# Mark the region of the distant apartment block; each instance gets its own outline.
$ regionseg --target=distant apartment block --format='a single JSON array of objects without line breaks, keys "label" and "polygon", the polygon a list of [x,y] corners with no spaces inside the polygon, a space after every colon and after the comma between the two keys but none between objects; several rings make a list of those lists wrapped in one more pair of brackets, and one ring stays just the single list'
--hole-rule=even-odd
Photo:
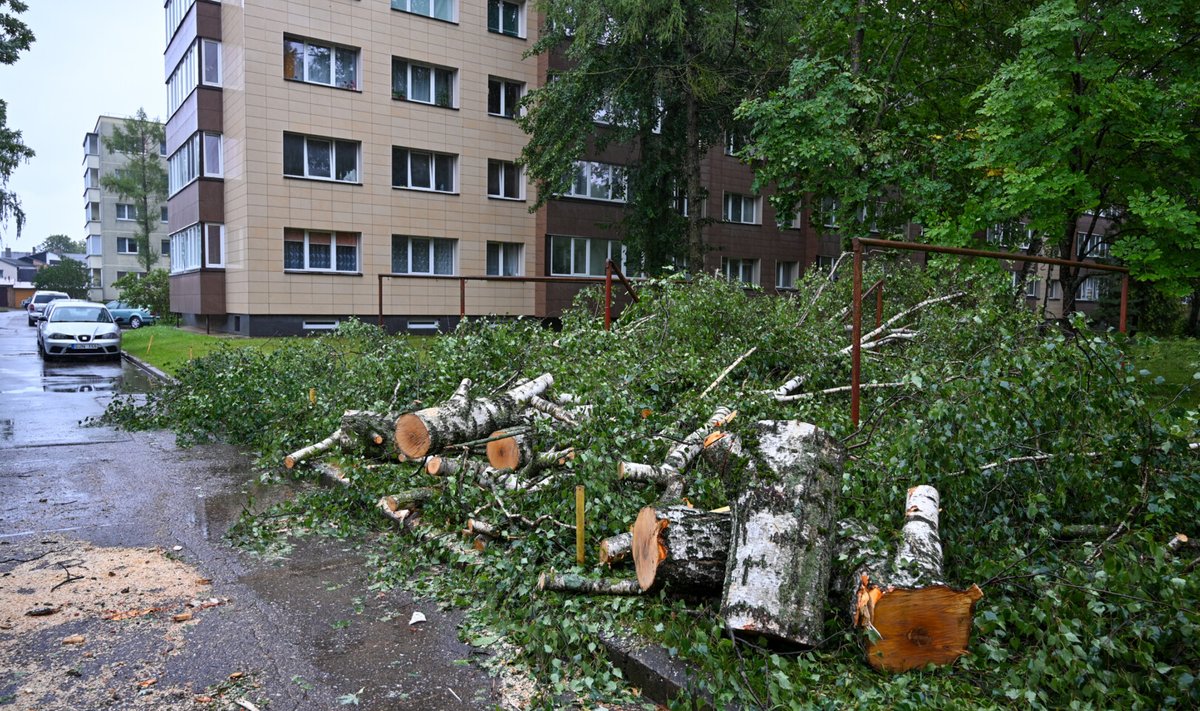
[{"label": "distant apartment block", "polygon": [[[102,186],[102,179],[125,165],[129,159],[122,154],[110,151],[104,144],[104,137],[112,137],[114,126],[123,125],[127,119],[100,115],[93,130],[85,135],[83,145],[85,230],[86,234],[86,263],[91,275],[90,299],[101,301],[117,298],[119,293],[111,284],[117,279],[129,273],[145,273],[145,267],[138,261],[138,240],[137,206]],[[156,228],[150,235],[150,246],[161,255],[154,268],[170,269],[170,245],[167,229],[167,209],[164,205],[156,207]]]}]

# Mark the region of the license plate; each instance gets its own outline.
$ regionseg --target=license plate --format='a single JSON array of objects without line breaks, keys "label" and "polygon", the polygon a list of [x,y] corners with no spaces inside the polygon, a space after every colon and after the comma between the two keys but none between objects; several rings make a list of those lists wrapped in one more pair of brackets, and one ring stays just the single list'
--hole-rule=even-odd
[{"label": "license plate", "polygon": [[80,344],[72,344],[72,350],[95,350],[101,346],[94,344]]}]

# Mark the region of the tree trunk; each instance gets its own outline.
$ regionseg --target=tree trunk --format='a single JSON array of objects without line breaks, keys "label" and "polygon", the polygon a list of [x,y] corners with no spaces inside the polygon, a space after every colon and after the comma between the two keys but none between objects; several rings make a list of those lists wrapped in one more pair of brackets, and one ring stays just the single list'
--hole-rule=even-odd
[{"label": "tree trunk", "polygon": [[735,634],[762,635],[793,644],[815,646],[822,639],[832,555],[837,495],[840,490],[844,452],[836,440],[812,425],[795,421],[765,421],[756,423],[760,441],[755,450],[757,477],[739,494],[733,506],[733,526],[721,612],[726,624]]},{"label": "tree trunk", "polygon": [[602,540],[599,546],[599,559],[600,563],[611,567],[613,563],[621,561],[628,557],[632,550],[633,537],[632,532],[626,532]]},{"label": "tree trunk", "polygon": [[983,596],[977,584],[962,592],[939,582],[942,577],[942,550],[938,528],[939,493],[931,486],[918,486],[909,489],[905,507],[906,517],[892,571],[881,579],[872,581],[868,575],[863,575],[856,593],[856,625],[869,631],[866,651],[868,662],[875,668],[898,672],[919,668],[930,663],[941,665],[951,663],[965,652],[968,645],[975,603]]},{"label": "tree trunk", "polygon": [[632,531],[632,549],[638,581],[643,591],[661,584],[683,593],[707,595],[720,591],[723,582],[730,543],[730,529],[731,517],[727,514],[713,513],[681,506],[673,506],[660,510],[648,507],[642,509]]},{"label": "tree trunk", "polygon": [[702,427],[694,431],[668,452],[662,465],[650,465],[626,462],[618,462],[618,478],[659,484],[665,488],[659,500],[659,505],[664,506],[676,503],[682,498],[685,487],[683,472],[703,449],[706,437],[715,429],[725,424],[732,416],[730,408],[722,407],[717,409]]},{"label": "tree trunk", "polygon": [[637,595],[643,593],[636,580],[624,580],[590,579],[579,575],[567,574],[559,574],[552,570],[539,576],[538,585],[539,592],[544,590],[590,594],[629,595]]},{"label": "tree trunk", "polygon": [[529,462],[533,454],[531,438],[526,434],[504,437],[505,433],[502,429],[492,433],[493,440],[487,443],[486,450],[488,460],[492,467],[499,469],[506,469],[517,470]]},{"label": "tree trunk", "polygon": [[285,456],[284,462],[286,469],[292,469],[298,464],[312,457],[325,452],[334,447],[348,447],[352,445],[352,439],[341,429],[337,429],[328,437],[321,441],[295,451]]},{"label": "tree trunk", "polygon": [[404,415],[397,419],[394,431],[397,446],[408,458],[420,458],[437,453],[454,444],[484,438],[490,433],[511,425],[520,412],[521,406],[531,398],[544,392],[554,381],[549,373],[522,384],[495,398],[470,399],[464,388],[453,397],[440,405]]}]

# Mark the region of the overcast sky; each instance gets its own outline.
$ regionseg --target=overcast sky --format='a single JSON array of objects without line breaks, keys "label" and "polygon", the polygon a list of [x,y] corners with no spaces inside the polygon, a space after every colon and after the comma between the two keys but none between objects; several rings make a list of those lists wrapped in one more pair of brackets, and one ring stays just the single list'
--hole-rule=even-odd
[{"label": "overcast sky", "polygon": [[11,220],[0,228],[0,245],[27,252],[51,234],[64,234],[78,240],[86,236],[83,193],[83,138],[94,128],[98,115],[130,116],[143,107],[149,117],[163,120],[166,108],[163,62],[164,38],[163,0],[27,0],[30,9],[18,17],[34,31],[35,42],[13,65],[0,65],[0,95],[8,104],[7,127],[22,131],[24,143],[36,152],[35,158],[15,170],[7,187],[18,193],[28,220],[19,239]]}]

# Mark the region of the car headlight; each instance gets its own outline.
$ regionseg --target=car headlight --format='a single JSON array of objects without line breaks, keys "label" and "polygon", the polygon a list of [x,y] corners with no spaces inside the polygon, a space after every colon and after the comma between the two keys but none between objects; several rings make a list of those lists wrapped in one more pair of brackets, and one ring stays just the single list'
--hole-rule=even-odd
[{"label": "car headlight", "polygon": [[49,334],[48,333],[47,338],[53,340],[73,340],[73,337],[71,335],[60,333],[53,333],[53,332]]},{"label": "car headlight", "polygon": [[115,332],[108,332],[104,333],[101,333],[96,336],[96,340],[115,340],[119,339],[119,333]]}]

